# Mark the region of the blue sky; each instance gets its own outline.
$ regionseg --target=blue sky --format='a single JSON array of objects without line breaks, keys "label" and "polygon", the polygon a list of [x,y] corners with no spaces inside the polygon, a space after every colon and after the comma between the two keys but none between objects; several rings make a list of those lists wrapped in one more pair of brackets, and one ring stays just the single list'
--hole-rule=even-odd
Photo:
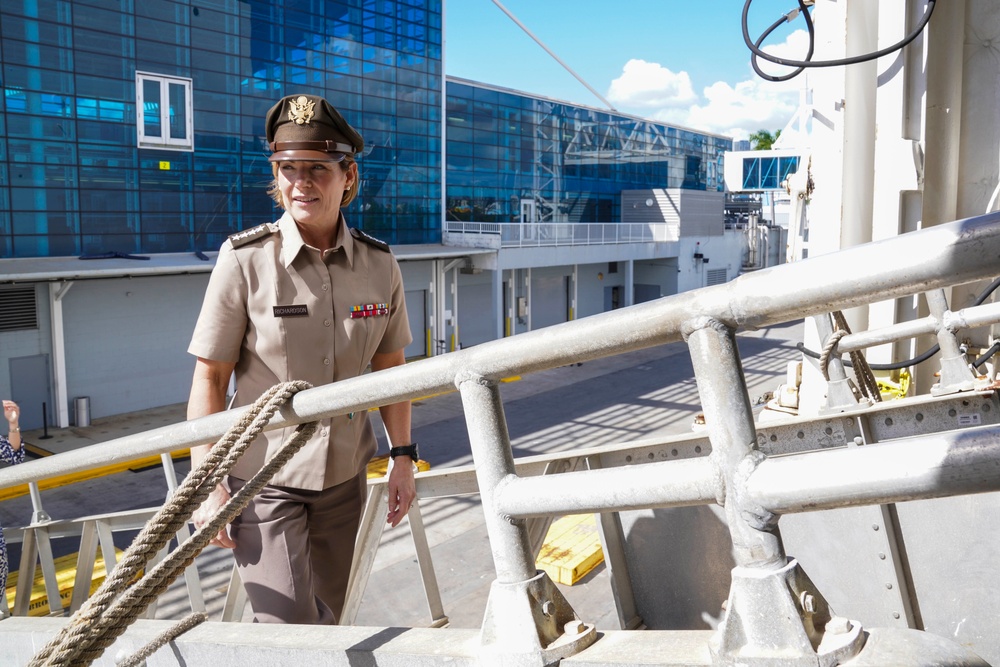
[{"label": "blue sky", "polygon": [[[501,4],[593,88],[623,112],[738,138],[760,129],[776,130],[785,126],[797,107],[802,76],[782,85],[765,82],[753,73],[741,30],[742,0],[601,0],[500,0]],[[523,31],[491,0],[445,0],[445,70],[447,74],[599,108],[606,106]],[[756,0],[750,14],[750,31],[753,38],[796,4],[788,0]],[[802,18],[780,29],[768,41],[774,51],[793,57],[805,54]]]}]

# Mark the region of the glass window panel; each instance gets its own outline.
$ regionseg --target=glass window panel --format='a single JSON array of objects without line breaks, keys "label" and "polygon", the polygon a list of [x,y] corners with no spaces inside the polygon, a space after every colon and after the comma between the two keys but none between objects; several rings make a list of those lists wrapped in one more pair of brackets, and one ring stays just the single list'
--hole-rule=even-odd
[{"label": "glass window panel", "polygon": [[79,148],[79,162],[82,167],[125,168],[133,168],[137,166],[134,151],[120,146],[93,145],[80,143]]},{"label": "glass window panel", "polygon": [[80,220],[81,233],[88,234],[125,234],[137,231],[136,226],[132,223],[137,217],[122,210],[116,202],[125,202],[127,195],[126,191],[101,190],[100,191],[86,192],[81,199],[81,207]]},{"label": "glass window panel", "polygon": [[79,9],[73,12],[73,22],[75,27],[95,29],[118,35],[123,34],[133,34],[132,17],[130,13],[121,11],[101,9],[97,7],[90,6],[83,10]]},{"label": "glass window panel", "polygon": [[76,26],[73,31],[73,47],[77,50],[123,57],[130,54],[131,37],[84,29]]},{"label": "glass window panel", "polygon": [[111,168],[104,166],[95,167],[80,167],[80,182],[81,188],[86,190],[95,189],[119,189],[125,186],[136,186],[138,182],[137,172],[133,169],[123,168]]},{"label": "glass window panel", "polygon": [[[238,34],[242,18],[240,8],[243,3],[235,3],[219,2],[210,4],[217,4],[215,9],[205,6],[211,3],[199,2],[197,7],[191,7],[192,16],[191,21],[192,29],[196,27],[213,30],[226,34]],[[196,40],[193,44],[200,44]]]},{"label": "glass window panel", "polygon": [[184,85],[175,83],[168,83],[170,108],[169,110],[170,118],[170,137],[173,139],[187,139],[187,101],[186,88]]},{"label": "glass window panel", "polygon": [[76,126],[80,141],[97,142],[118,145],[135,145],[135,132],[132,125],[127,125],[108,122],[82,120],[77,119]]},{"label": "glass window panel", "polygon": [[[3,58],[5,62],[4,77],[6,87],[62,92],[66,88],[60,88],[65,78],[71,75],[76,59],[71,49],[36,45],[14,40],[2,40]],[[42,64],[48,69],[41,69]],[[23,67],[15,67],[11,65],[18,65]]]},{"label": "glass window panel", "polygon": [[76,94],[81,97],[98,99],[103,98],[110,100],[121,101],[129,98],[132,91],[132,82],[108,78],[83,75],[78,75],[74,77]]},{"label": "glass window panel", "polygon": [[0,22],[0,34],[5,42],[9,40],[17,40],[50,46],[72,46],[72,30],[70,26],[35,19],[16,16],[5,12],[4,20]]},{"label": "glass window panel", "polygon": [[10,187],[12,210],[57,211],[66,211],[75,210],[75,190],[65,188],[33,187]]},{"label": "glass window panel", "polygon": [[143,132],[146,137],[151,137],[162,138],[163,135],[161,123],[161,104],[160,93],[161,87],[159,81],[145,78],[142,82],[143,98],[142,120]]},{"label": "glass window panel", "polygon": [[123,79],[131,79],[133,75],[131,61],[122,57],[78,51],[74,56],[75,74],[85,74],[110,77],[119,77]]},{"label": "glass window panel", "polygon": [[16,257],[74,256],[79,254],[79,237],[72,235],[34,235],[22,234],[14,237],[12,244],[12,255]]},{"label": "glass window panel", "polygon": [[8,137],[15,137],[35,139],[39,137],[44,137],[66,141],[71,141],[76,138],[74,134],[75,124],[59,117],[32,116],[24,114],[7,114],[6,119]]},{"label": "glass window panel", "polygon": [[211,52],[226,53],[239,53],[240,40],[238,33],[221,32],[214,30],[205,30],[192,26],[191,31],[191,44],[197,48],[200,53],[195,63],[201,68],[210,68],[200,56]]},{"label": "glass window panel", "polygon": [[138,16],[151,18],[159,21],[173,23],[184,23],[190,10],[186,7],[171,1],[160,0],[157,2],[136,3],[135,8],[135,14]]}]

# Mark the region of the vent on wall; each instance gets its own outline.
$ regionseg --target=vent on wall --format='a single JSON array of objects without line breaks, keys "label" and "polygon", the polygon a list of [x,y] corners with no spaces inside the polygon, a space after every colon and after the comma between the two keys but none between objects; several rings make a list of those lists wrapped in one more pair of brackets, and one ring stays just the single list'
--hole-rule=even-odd
[{"label": "vent on wall", "polygon": [[0,332],[37,329],[38,324],[35,286],[0,288]]},{"label": "vent on wall", "polygon": [[713,269],[707,271],[707,286],[722,284],[727,282],[727,269]]}]

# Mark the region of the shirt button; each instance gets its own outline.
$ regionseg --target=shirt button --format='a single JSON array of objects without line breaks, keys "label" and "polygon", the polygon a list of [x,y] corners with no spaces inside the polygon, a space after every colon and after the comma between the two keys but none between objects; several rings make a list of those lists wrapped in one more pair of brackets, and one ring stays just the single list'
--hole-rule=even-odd
[{"label": "shirt button", "polygon": [[328,431],[324,429],[325,430],[321,431],[321,436],[323,437],[327,437],[328,435]]},{"label": "shirt button", "polygon": [[322,286],[322,290],[324,291],[328,291],[329,289],[329,285],[327,284],[323,284]]},{"label": "shirt button", "polygon": [[325,321],[324,319],[323,325],[327,327],[331,326],[331,321],[327,319]]},{"label": "shirt button", "polygon": [[331,360],[328,358],[324,358],[323,363],[324,361],[324,365],[328,366],[331,364]]}]

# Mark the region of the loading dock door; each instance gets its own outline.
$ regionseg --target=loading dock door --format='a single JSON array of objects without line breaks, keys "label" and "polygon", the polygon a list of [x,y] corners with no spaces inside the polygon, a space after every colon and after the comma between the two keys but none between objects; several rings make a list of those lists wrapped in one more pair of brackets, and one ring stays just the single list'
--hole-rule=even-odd
[{"label": "loading dock door", "polygon": [[496,327],[495,317],[491,315],[495,310],[493,304],[493,286],[489,283],[483,283],[472,285],[464,285],[460,288],[459,297],[460,308],[458,313],[459,333],[460,338],[458,342],[463,348],[494,340]]},{"label": "loading dock door", "polygon": [[532,277],[531,294],[533,302],[531,306],[532,328],[536,329],[568,321],[569,303],[569,276],[537,277],[534,273]]},{"label": "loading dock door", "polygon": [[51,394],[48,355],[34,355],[23,357],[11,358],[9,362],[10,374],[11,400],[17,403],[22,412],[19,418],[20,427],[26,431],[43,428],[43,403],[47,404],[47,413],[51,418],[55,415]]}]

